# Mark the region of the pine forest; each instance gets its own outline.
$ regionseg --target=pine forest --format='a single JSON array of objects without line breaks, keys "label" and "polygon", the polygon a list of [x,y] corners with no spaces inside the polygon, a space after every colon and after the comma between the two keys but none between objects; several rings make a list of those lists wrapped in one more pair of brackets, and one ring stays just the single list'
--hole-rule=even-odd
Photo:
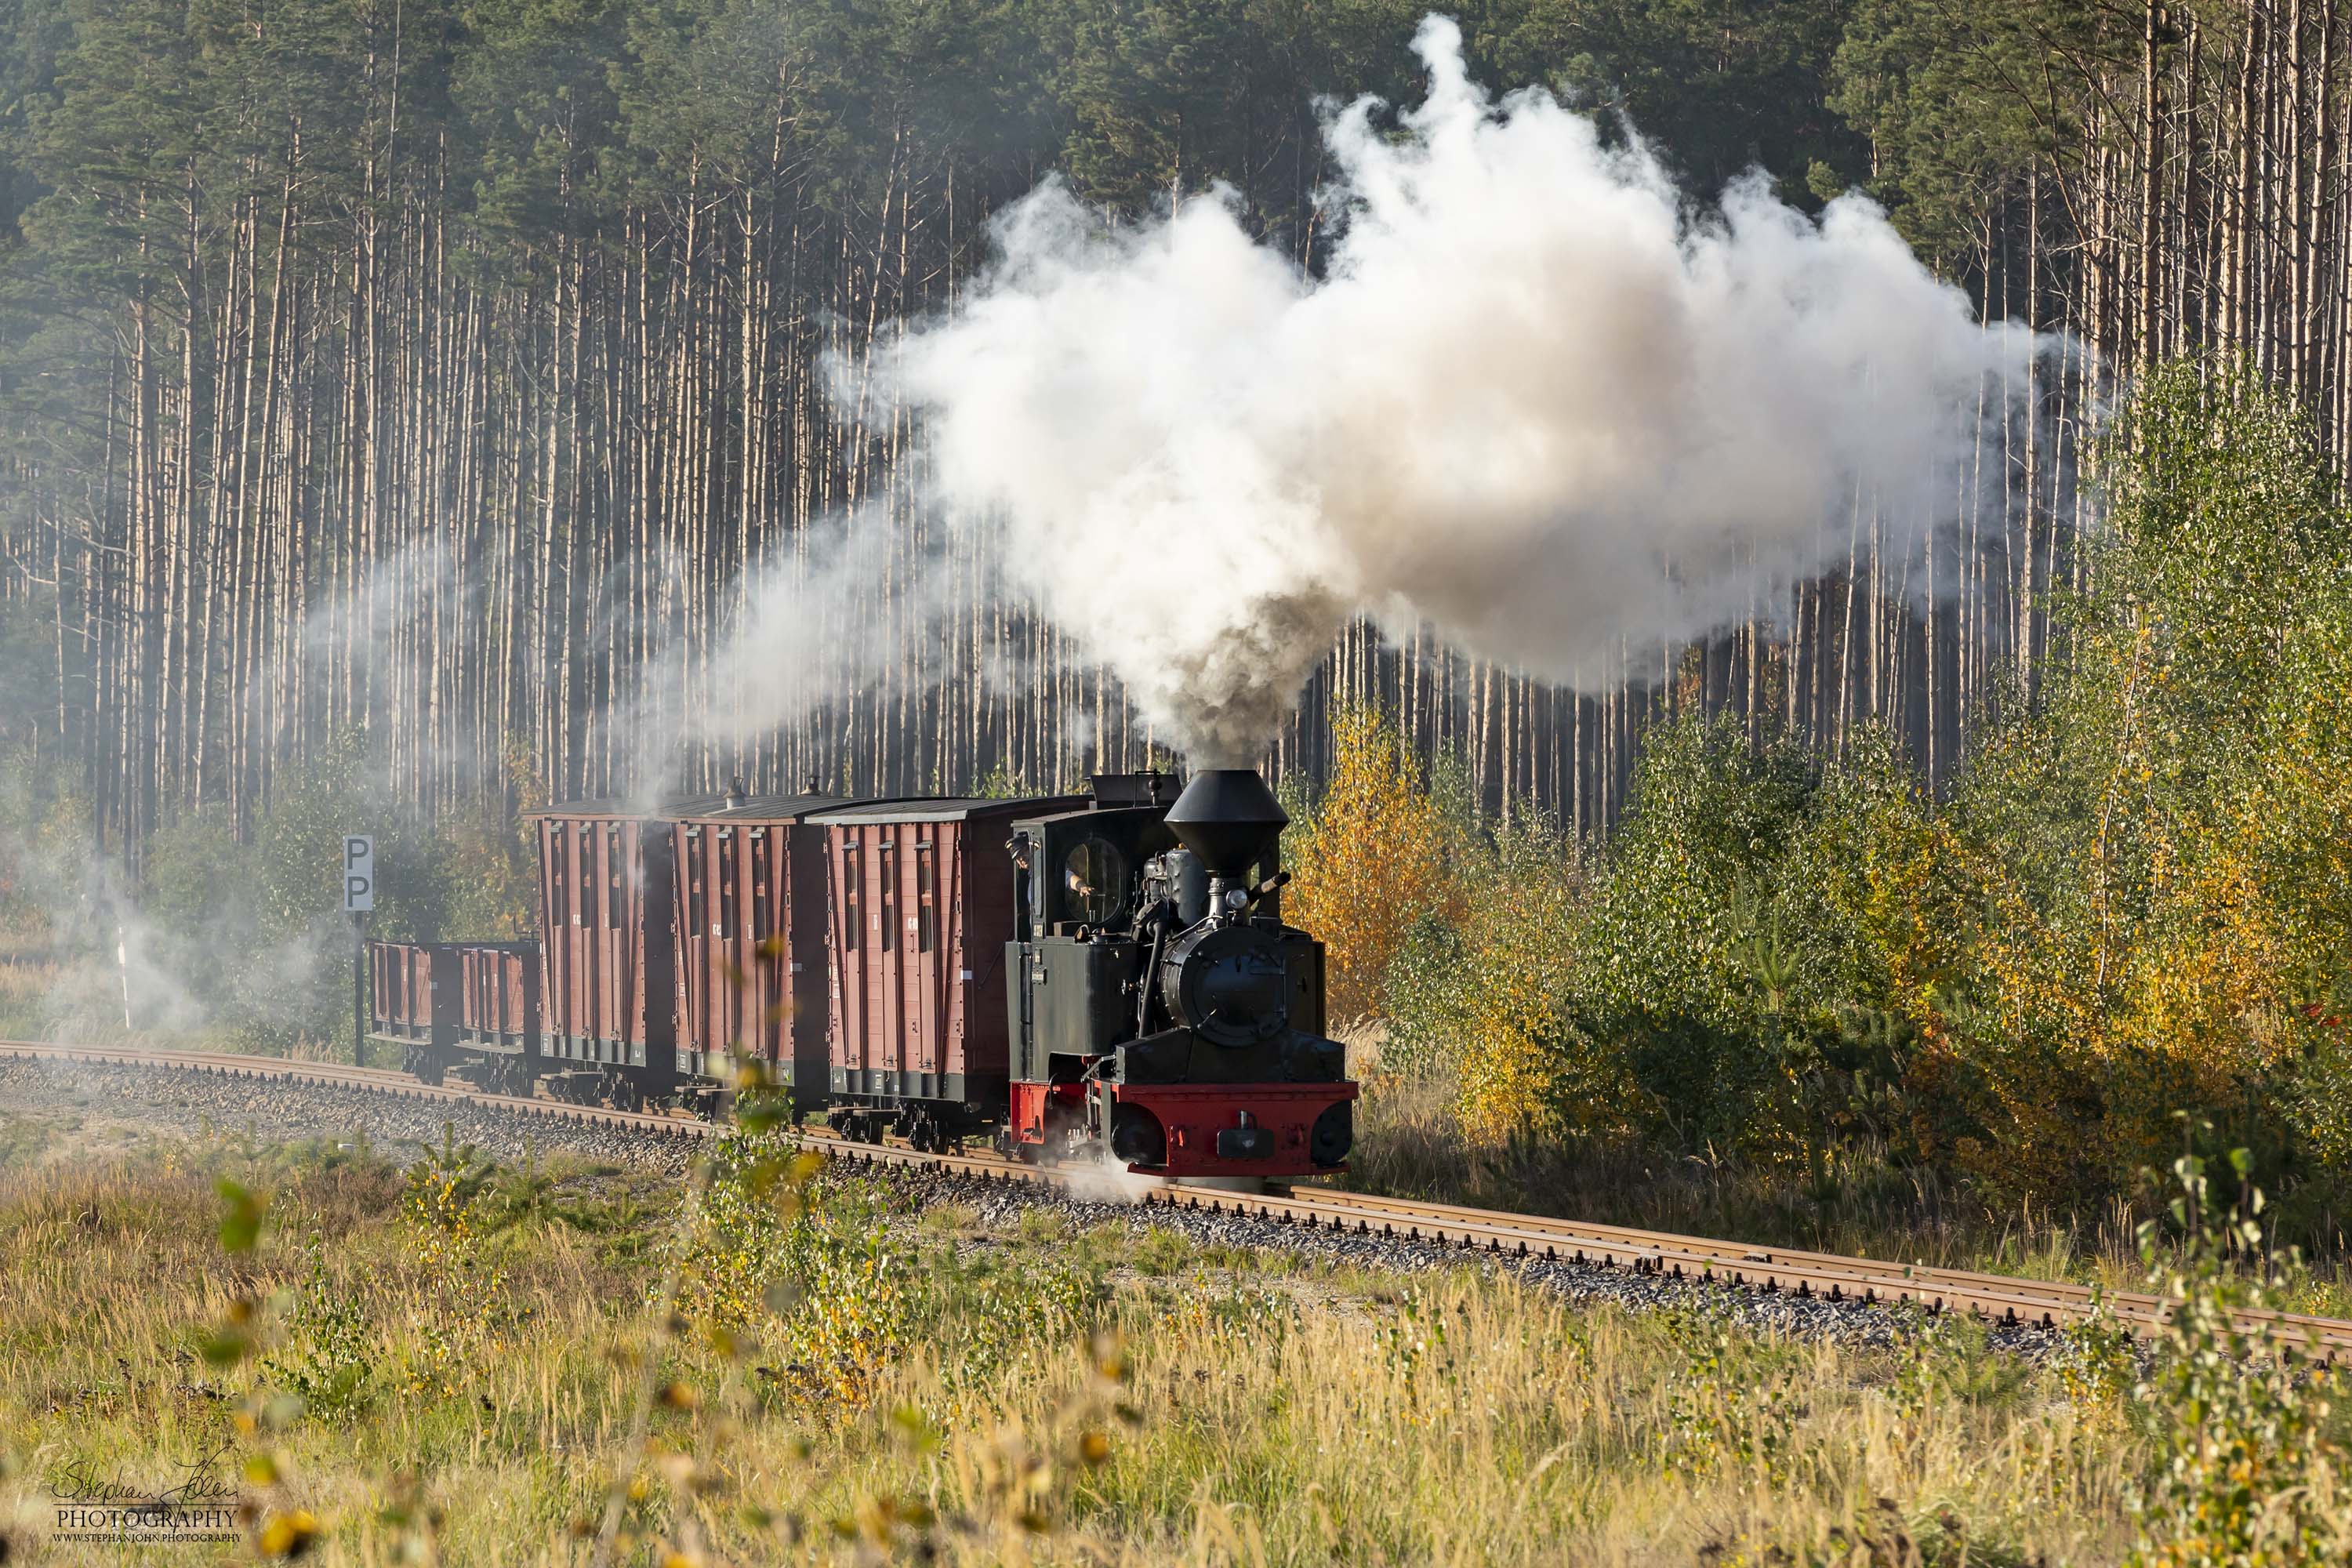
[{"label": "pine forest", "polygon": [[[909,789],[1136,766],[1156,738],[1054,623],[984,590],[984,562],[928,562],[970,584],[937,642],[906,606],[926,527],[909,415],[890,392],[857,393],[858,365],[926,312],[953,311],[1002,205],[1055,172],[1087,200],[1138,215],[1226,183],[1255,231],[1313,270],[1325,171],[1318,95],[1412,96],[1411,9],[1183,3],[1111,6],[349,3],[155,7],[131,0],[13,0],[0,24],[0,602],[7,636],[6,742],[68,771],[119,851],[192,810],[247,824],[285,776],[362,731],[402,803],[505,802],[526,773],[556,797],[626,788],[631,716],[726,702],[707,659],[757,575],[821,563],[845,519],[886,512],[888,540],[831,615],[888,645],[868,685],[748,738],[687,727],[671,781]],[[2044,360],[2008,416],[1979,433],[1961,532],[1921,560],[1880,548],[1888,519],[1857,495],[1832,572],[1762,595],[1743,623],[1637,658],[1656,677],[1581,693],[1364,624],[1334,646],[1269,763],[1313,779],[1328,767],[1327,704],[1371,700],[1392,707],[1424,747],[1460,749],[1490,810],[1538,805],[1592,834],[1622,811],[1640,734],[1660,717],[1727,711],[1837,752],[1862,722],[1885,721],[1941,780],[2000,693],[2029,693],[2050,650],[2049,594],[2082,586],[2080,450],[2117,377],[2179,353],[2232,351],[2295,392],[2335,453],[2352,441],[2346,19],[2319,0],[2133,6],[1912,0],[1607,5],[1538,0],[1464,14],[1474,72],[1490,83],[1545,83],[1656,144],[1693,194],[1761,167],[1799,206],[1859,187],[1991,319],[2066,334],[2095,352]]]}]

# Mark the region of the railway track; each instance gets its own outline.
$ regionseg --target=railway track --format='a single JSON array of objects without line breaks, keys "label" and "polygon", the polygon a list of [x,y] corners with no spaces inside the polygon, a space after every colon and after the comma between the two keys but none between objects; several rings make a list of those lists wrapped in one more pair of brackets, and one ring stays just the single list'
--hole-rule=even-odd
[{"label": "railway track", "polygon": [[[1163,1184],[1139,1193],[1140,1205],[1253,1217],[1288,1226],[1444,1246],[1505,1258],[1537,1258],[1838,1302],[1885,1304],[1910,1301],[1933,1310],[1966,1311],[2000,1323],[2057,1327],[2104,1312],[2116,1324],[2143,1338],[2161,1330],[2168,1304],[2150,1293],[2095,1291],[2094,1287],[1735,1242],[1330,1189],[1275,1186],[1261,1194]],[[418,1082],[393,1070],[215,1053],[63,1046],[0,1040],[0,1057],[181,1068],[231,1076],[311,1083],[419,1100],[458,1102],[681,1139],[705,1138],[714,1124],[681,1115],[626,1111]],[[1048,1186],[1066,1184],[1078,1173],[982,1153],[924,1153],[902,1146],[856,1142],[812,1128],[811,1139],[835,1159],[859,1167],[920,1169],[983,1181]],[[2243,1325],[2265,1324],[2328,1361],[2352,1360],[2352,1321],[2291,1313],[2245,1313]]]},{"label": "railway track", "polygon": [[0,1040],[0,1061],[11,1058],[129,1066],[168,1067],[222,1075],[352,1089],[422,1101],[441,1101],[502,1108],[581,1123],[698,1138],[710,1131],[710,1124],[688,1117],[627,1111],[550,1100],[522,1098],[471,1089],[425,1085],[397,1070],[331,1063],[313,1063],[242,1054],[142,1049],[109,1047],[72,1047],[37,1042]]}]

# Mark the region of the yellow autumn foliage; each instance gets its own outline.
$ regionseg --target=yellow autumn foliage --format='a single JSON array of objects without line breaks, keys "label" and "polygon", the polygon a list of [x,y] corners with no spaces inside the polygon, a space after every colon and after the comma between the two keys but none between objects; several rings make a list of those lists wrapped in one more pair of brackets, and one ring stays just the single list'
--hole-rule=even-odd
[{"label": "yellow autumn foliage", "polygon": [[2335,481],[2317,468],[2298,411],[2260,386],[2193,367],[2145,376],[2102,463],[2109,513],[2075,591],[2053,599],[2055,651],[2035,693],[1972,715],[1967,763],[1936,799],[1895,733],[1859,725],[1826,757],[1814,738],[1694,718],[1646,731],[1627,812],[1589,858],[1449,811],[1395,728],[1373,710],[1338,716],[1331,788],[1301,835],[1297,918],[1330,944],[1334,1016],[1383,1016],[1392,1069],[1444,1078],[1469,1140],[1598,1135],[1821,1172],[1831,1146],[1967,1178],[1991,1200],[2102,1201],[2179,1152],[2183,1114],[2259,1145],[2290,1200],[2303,1182],[2315,1214],[2337,1214],[2352,1184],[2352,532]]},{"label": "yellow autumn foliage", "polygon": [[1289,917],[1326,943],[1328,1015],[1336,1025],[1378,1016],[1384,1011],[1387,971],[1412,922],[1425,913],[1449,911],[1454,899],[1445,863],[1444,818],[1410,744],[1386,715],[1370,707],[1338,710],[1333,719],[1333,761],[1326,788],[1307,817],[1291,830],[1289,855],[1295,880],[1286,900]]},{"label": "yellow autumn foliage", "polygon": [[1566,980],[1572,962],[1575,887],[1562,847],[1536,840],[1507,874],[1482,878],[1464,980],[1462,1050],[1457,1064],[1457,1114],[1465,1137],[1482,1143],[1595,1130],[1612,1118],[1603,1098],[1586,1093],[1586,1061],[1568,1014]]}]

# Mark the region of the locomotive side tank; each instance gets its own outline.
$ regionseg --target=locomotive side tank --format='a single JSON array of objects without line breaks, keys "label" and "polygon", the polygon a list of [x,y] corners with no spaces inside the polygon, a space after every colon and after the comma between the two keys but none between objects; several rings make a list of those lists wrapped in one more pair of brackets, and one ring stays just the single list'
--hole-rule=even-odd
[{"label": "locomotive side tank", "polygon": [[1005,962],[1019,979],[1007,1004],[1013,1054],[1007,1138],[1013,1146],[1047,1159],[1095,1153],[1138,1173],[1173,1177],[1304,1176],[1345,1169],[1357,1087],[1345,1078],[1344,1047],[1323,1036],[1323,947],[1280,918],[1279,834],[1288,820],[1255,769],[1202,772],[1169,805],[1158,775],[1097,779],[1093,807],[1031,816],[1015,823],[1016,929]]}]

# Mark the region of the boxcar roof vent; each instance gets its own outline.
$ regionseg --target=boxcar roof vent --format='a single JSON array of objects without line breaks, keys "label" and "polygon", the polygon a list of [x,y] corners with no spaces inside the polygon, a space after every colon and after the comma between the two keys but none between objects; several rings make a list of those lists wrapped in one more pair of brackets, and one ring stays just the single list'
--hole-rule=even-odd
[{"label": "boxcar roof vent", "polygon": [[1183,845],[1198,857],[1211,875],[1229,879],[1244,875],[1289,820],[1256,769],[1212,769],[1196,774],[1167,813],[1165,821]]},{"label": "boxcar roof vent", "polygon": [[741,776],[738,775],[730,780],[724,804],[727,810],[738,810],[746,804],[748,797],[748,784]]}]

